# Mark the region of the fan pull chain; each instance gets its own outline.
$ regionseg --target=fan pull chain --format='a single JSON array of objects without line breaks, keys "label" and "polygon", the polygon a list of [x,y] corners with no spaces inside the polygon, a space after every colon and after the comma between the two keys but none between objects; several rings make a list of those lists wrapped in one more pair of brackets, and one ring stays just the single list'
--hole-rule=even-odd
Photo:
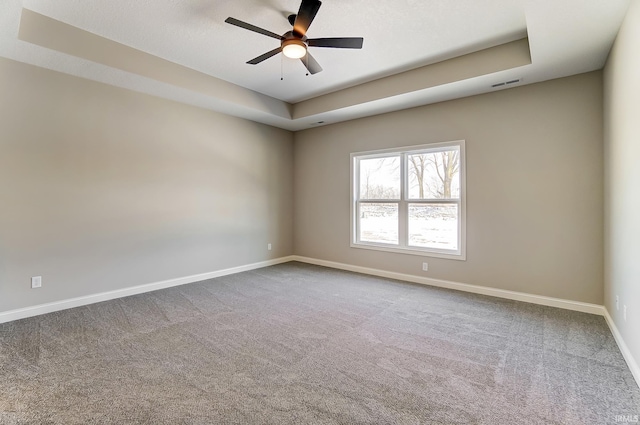
[{"label": "fan pull chain", "polygon": [[283,77],[283,67],[284,59],[283,54],[279,55],[281,56],[281,80],[282,82],[284,78]]}]

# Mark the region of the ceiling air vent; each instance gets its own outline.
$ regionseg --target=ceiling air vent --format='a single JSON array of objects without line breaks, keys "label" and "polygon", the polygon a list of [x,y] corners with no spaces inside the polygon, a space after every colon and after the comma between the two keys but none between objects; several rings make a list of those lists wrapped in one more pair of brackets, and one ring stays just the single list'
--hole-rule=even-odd
[{"label": "ceiling air vent", "polygon": [[515,80],[511,80],[504,82],[497,83],[492,85],[491,87],[494,88],[511,85],[521,82],[521,79],[513,79]]}]

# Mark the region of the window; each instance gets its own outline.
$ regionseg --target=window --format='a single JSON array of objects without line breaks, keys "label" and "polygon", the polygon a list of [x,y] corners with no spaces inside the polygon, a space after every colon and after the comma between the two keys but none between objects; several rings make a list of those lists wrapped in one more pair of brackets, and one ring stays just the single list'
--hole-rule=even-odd
[{"label": "window", "polygon": [[380,250],[463,260],[465,259],[465,170],[464,141],[457,141],[404,148],[351,154],[352,178],[352,203],[351,207],[352,223],[352,247]]}]

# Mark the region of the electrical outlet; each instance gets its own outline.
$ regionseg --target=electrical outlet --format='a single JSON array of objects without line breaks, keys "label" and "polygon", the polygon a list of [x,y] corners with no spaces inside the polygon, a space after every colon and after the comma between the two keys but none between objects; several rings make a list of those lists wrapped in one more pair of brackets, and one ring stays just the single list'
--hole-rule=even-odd
[{"label": "electrical outlet", "polygon": [[422,265],[422,270],[424,271],[428,271],[428,264],[427,262],[423,262]]},{"label": "electrical outlet", "polygon": [[627,306],[625,305],[623,305],[623,316],[625,323],[627,319]]},{"label": "electrical outlet", "polygon": [[272,244],[270,243],[268,243],[267,248],[268,250],[272,250]]},{"label": "electrical outlet", "polygon": [[619,297],[617,294],[615,297],[615,304],[616,310],[619,310]]},{"label": "electrical outlet", "polygon": [[42,277],[40,276],[36,276],[31,278],[31,288],[40,288],[42,285]]}]

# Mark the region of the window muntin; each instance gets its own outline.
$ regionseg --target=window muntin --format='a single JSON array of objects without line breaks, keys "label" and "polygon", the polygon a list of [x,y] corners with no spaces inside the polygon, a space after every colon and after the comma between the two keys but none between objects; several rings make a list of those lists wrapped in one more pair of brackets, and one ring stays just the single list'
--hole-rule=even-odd
[{"label": "window muntin", "polygon": [[458,141],[405,148],[352,154],[352,246],[356,247],[456,259],[465,259],[465,244],[464,141]]}]

